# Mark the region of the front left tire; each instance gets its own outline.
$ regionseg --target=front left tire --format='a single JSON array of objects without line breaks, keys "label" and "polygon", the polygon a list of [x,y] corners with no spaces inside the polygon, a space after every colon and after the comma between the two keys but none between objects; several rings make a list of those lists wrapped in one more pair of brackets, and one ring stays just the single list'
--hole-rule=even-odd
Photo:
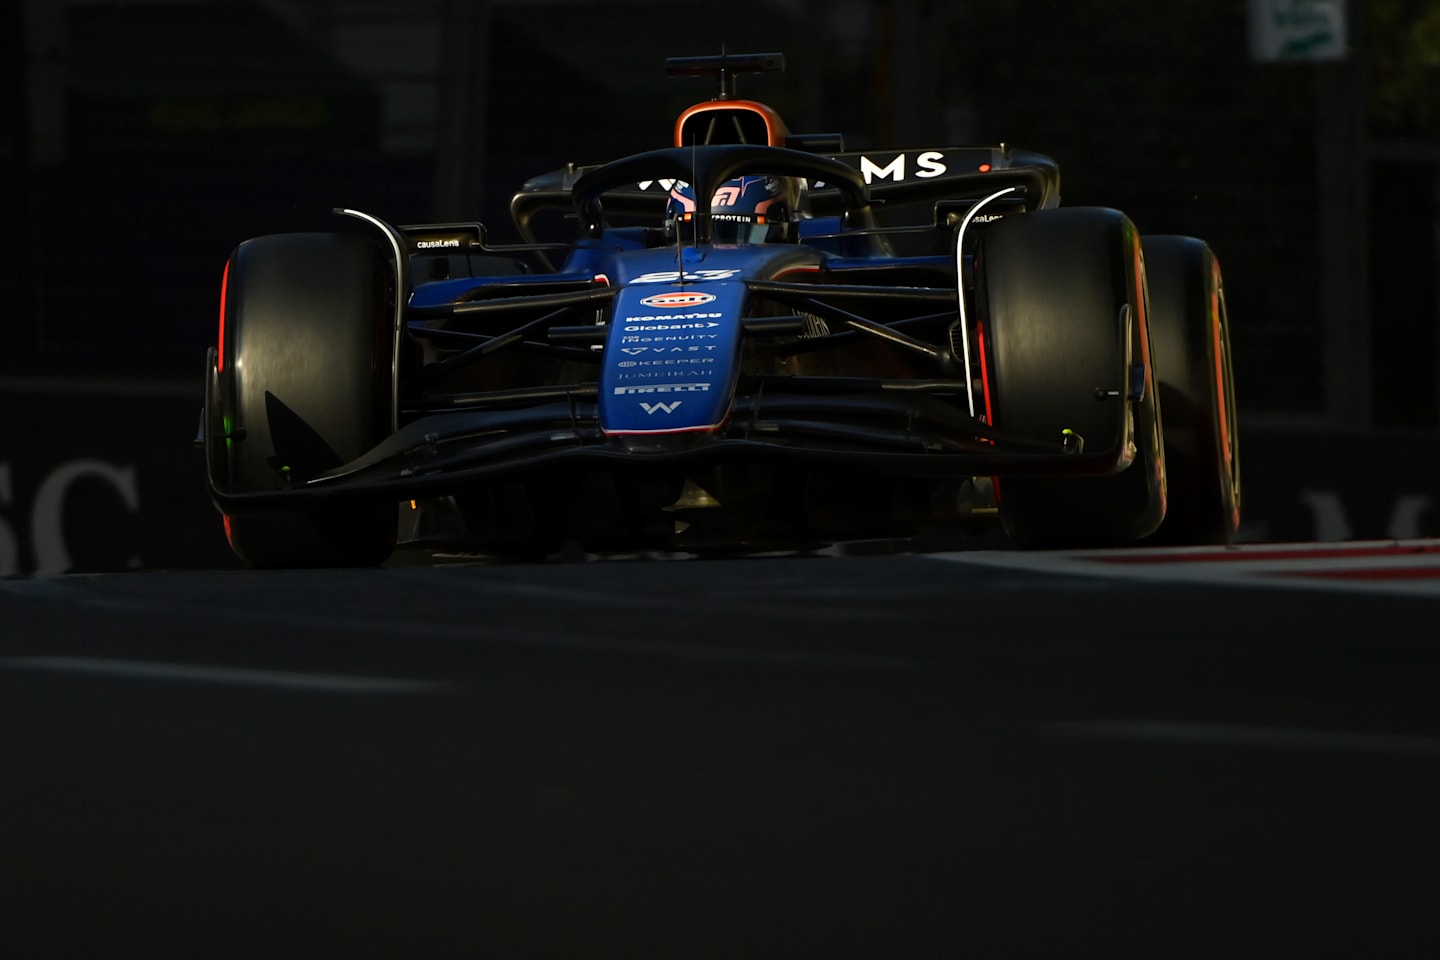
[{"label": "front left tire", "polygon": [[[223,493],[239,494],[280,490],[294,486],[356,458],[384,438],[392,430],[392,339],[393,269],[377,244],[361,236],[334,233],[269,235],[244,242],[232,253],[226,272],[221,339],[212,369],[206,443],[211,475]],[[310,505],[226,514],[225,529],[232,550],[251,567],[373,566],[384,562],[394,549],[397,525],[396,504],[363,502],[337,506]]]}]

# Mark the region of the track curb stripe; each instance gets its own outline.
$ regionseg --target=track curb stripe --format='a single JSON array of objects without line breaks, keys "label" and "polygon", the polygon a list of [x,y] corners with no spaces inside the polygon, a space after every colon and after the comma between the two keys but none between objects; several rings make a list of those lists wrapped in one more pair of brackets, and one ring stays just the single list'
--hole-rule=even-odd
[{"label": "track curb stripe", "polygon": [[1440,539],[1297,544],[1252,544],[1222,547],[1166,548],[1032,552],[1006,551],[977,551],[928,554],[932,559],[1039,573],[1096,577],[1122,581],[1137,581],[1339,591],[1440,598]]}]

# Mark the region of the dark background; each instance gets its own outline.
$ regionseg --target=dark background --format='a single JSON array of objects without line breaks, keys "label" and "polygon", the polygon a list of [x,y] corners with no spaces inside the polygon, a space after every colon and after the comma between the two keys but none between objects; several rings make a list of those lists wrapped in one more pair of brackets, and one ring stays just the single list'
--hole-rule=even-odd
[{"label": "dark background", "polygon": [[[1335,61],[1258,62],[1251,54],[1246,0],[1014,0],[1001,4],[973,0],[666,2],[279,0],[272,2],[26,2],[0,13],[0,60],[6,92],[0,150],[9,219],[0,236],[0,473],[0,525],[8,521],[25,567],[29,504],[49,470],[96,435],[68,386],[100,381],[198,403],[204,352],[213,340],[220,270],[236,242],[263,233],[328,227],[333,206],[357,207],[395,223],[480,218],[498,239],[510,239],[507,201],[526,178],[573,161],[586,164],[669,143],[678,110],[713,93],[704,81],[665,79],[662,59],[672,55],[783,51],[785,75],[741,78],[740,93],[773,103],[796,132],[844,132],[849,149],[1006,142],[1052,155],[1062,166],[1064,203],[1120,207],[1147,233],[1183,233],[1207,239],[1225,269],[1250,505],[1302,509],[1311,486],[1357,486],[1344,494],[1386,518],[1396,497],[1431,495],[1440,422],[1437,182],[1440,171],[1440,5],[1428,0],[1350,0],[1347,57]],[[154,417],[111,397],[102,418],[153,431]],[[1305,531],[1248,510],[1250,538]],[[1380,459],[1405,462],[1380,474],[1358,453],[1381,437]],[[183,437],[176,437],[175,471],[190,477]],[[1428,498],[1414,533],[1435,533]]]}]

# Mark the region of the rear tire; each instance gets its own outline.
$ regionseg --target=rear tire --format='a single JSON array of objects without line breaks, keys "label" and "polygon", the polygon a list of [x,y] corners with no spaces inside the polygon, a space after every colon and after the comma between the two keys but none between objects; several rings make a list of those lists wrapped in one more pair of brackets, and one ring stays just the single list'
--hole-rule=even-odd
[{"label": "rear tire", "polygon": [[1151,540],[1163,545],[1190,544],[1228,545],[1233,542],[1240,520],[1240,459],[1229,329],[1220,267],[1210,248],[1201,240],[1179,236],[1155,236],[1142,239],[1152,312],[1152,333],[1156,354],[1156,369],[1165,417],[1165,449],[1168,483],[1167,517]]},{"label": "rear tire", "polygon": [[[228,268],[221,364],[214,381],[214,410],[207,418],[212,471],[228,493],[269,492],[297,484],[355,459],[390,433],[392,420],[390,307],[393,302],[393,270],[378,246],[364,237],[341,234],[312,233],[266,236],[243,242],[232,255]],[[233,550],[248,566],[259,567],[370,566],[382,563],[394,549],[397,526],[396,503],[324,507],[309,506],[225,516],[225,530]]]},{"label": "rear tire", "polygon": [[[1021,548],[1112,546],[1132,543],[1152,533],[1161,523],[1165,507],[1165,468],[1159,403],[1149,365],[1148,324],[1138,233],[1128,218],[1116,210],[1077,207],[1038,211],[1007,218],[991,226],[981,239],[978,301],[990,368],[991,411],[995,426],[1012,434],[1059,443],[1066,428],[1086,438],[1089,453],[1096,442],[1109,445],[1125,468],[1107,475],[1012,475],[996,479],[1000,518],[1009,537]],[[1132,367],[1139,365],[1146,371],[1143,395],[1139,402],[1123,400]],[[1095,389],[1119,390],[1121,395],[1097,400]]]}]

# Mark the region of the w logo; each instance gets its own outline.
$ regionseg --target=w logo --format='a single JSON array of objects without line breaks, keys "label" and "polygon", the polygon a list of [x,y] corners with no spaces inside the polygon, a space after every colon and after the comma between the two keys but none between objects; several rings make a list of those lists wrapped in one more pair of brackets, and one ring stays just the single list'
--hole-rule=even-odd
[{"label": "w logo", "polygon": [[641,402],[640,405],[648,415],[652,415],[658,411],[667,414],[673,414],[683,401],[677,401],[670,402],[659,402],[655,403]]}]

